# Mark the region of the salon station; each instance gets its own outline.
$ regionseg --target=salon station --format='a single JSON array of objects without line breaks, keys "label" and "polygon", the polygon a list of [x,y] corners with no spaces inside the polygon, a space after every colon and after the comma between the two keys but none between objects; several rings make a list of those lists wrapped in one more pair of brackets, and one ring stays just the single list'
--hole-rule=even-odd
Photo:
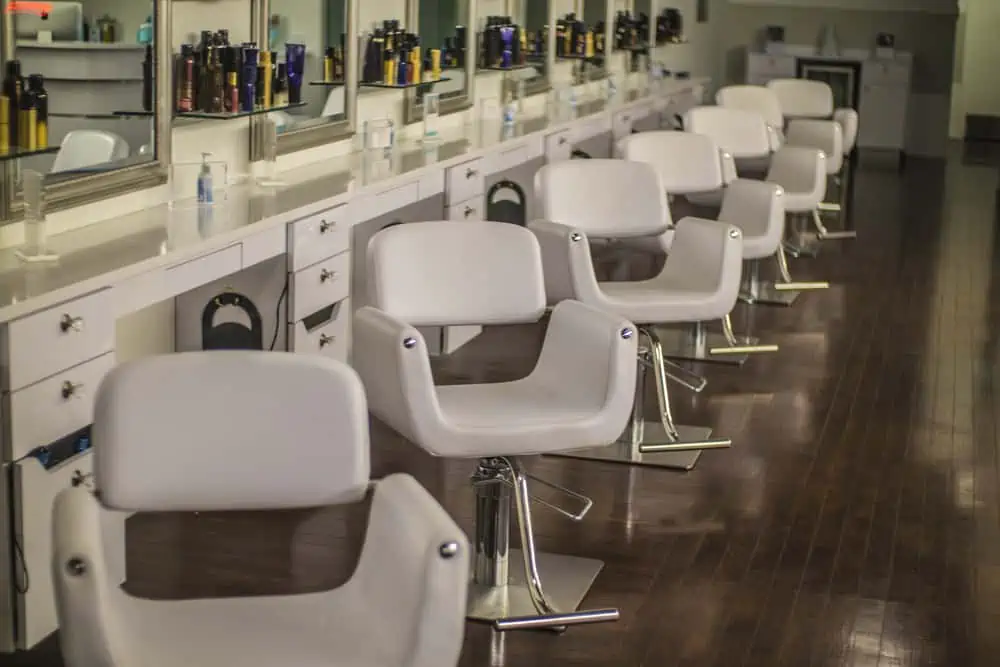
[{"label": "salon station", "polygon": [[[611,510],[594,491],[640,473],[665,488],[741,446],[740,420],[684,424],[716,372],[751,373],[755,364],[781,364],[782,350],[754,314],[802,309],[834,286],[809,264],[860,242],[849,212],[857,152],[903,153],[890,112],[905,115],[911,56],[884,43],[850,56],[856,76],[902,86],[902,100],[869,108],[871,131],[859,100],[842,98],[827,70],[837,59],[789,48],[749,54],[745,83],[721,86],[692,54],[704,3],[643,0],[97,0],[28,2],[2,0],[4,86],[0,103],[0,325],[2,444],[0,456],[0,656],[33,665],[408,665],[507,664],[502,656],[462,658],[467,628],[486,626],[498,647],[536,634],[546,637],[545,664],[561,665],[606,625],[637,623],[633,596],[587,595],[606,567],[573,533]],[[132,589],[132,532],[147,517],[301,510],[364,503],[361,536],[342,584],[321,592],[273,591],[265,595],[175,595],[154,599]],[[465,461],[462,477],[376,464],[383,433],[432,458],[430,466]],[[135,553],[177,552],[153,567],[203,557],[168,535]],[[512,375],[513,349],[537,359]],[[54,642],[53,663],[29,657]],[[542,551],[555,542],[568,554]]]}]

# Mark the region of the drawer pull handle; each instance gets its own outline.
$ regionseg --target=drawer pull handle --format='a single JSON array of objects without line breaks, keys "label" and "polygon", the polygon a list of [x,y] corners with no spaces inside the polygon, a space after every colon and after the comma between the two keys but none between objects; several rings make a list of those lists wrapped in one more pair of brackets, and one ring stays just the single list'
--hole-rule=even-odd
[{"label": "drawer pull handle", "polygon": [[63,399],[67,400],[74,397],[78,398],[82,395],[83,383],[74,383],[70,381],[64,381],[61,387],[61,394]]},{"label": "drawer pull handle", "polygon": [[60,328],[63,333],[66,333],[72,330],[78,332],[82,330],[84,321],[82,317],[75,317],[68,314],[63,314],[60,321]]},{"label": "drawer pull handle", "polygon": [[319,347],[323,348],[333,344],[336,340],[336,336],[324,334],[322,334],[319,339]]},{"label": "drawer pull handle", "polygon": [[336,279],[338,274],[334,271],[323,269],[320,275],[320,280],[322,284],[328,281],[332,281]]},{"label": "drawer pull handle", "polygon": [[558,145],[561,146],[565,145],[568,143],[568,139],[565,137],[560,137],[558,141]]},{"label": "drawer pull handle", "polygon": [[467,205],[464,210],[464,217],[468,219],[475,210],[473,207]]},{"label": "drawer pull handle", "polygon": [[475,169],[469,168],[466,172],[466,177],[467,179],[471,179],[477,176],[479,172]]},{"label": "drawer pull handle", "polygon": [[328,232],[333,230],[336,226],[336,222],[329,222],[325,220],[322,220],[319,226],[319,230],[322,235]]}]

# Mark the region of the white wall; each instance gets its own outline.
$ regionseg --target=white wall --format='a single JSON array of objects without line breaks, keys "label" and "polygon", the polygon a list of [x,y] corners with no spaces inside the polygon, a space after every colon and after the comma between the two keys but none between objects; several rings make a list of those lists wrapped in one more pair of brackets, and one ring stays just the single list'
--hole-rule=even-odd
[{"label": "white wall", "polygon": [[960,9],[962,13],[959,22],[959,38],[956,44],[956,74],[952,98],[950,131],[951,137],[960,138],[964,136],[966,114],[1000,115],[1000,87],[996,80],[996,73],[1000,63],[1000,41],[997,37],[997,31],[1000,26],[1000,0],[961,0]]}]

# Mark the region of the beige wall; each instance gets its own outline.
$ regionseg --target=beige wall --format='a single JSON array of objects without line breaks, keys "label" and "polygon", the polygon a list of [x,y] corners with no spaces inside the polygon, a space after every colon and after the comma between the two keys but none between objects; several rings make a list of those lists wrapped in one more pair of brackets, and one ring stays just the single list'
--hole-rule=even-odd
[{"label": "beige wall", "polygon": [[1000,0],[962,0],[960,5],[962,13],[958,23],[958,29],[954,83],[951,114],[951,136],[957,138],[964,136],[966,114],[1000,115],[1000,87],[996,80],[996,72],[1000,62],[1000,41],[997,37],[997,29],[1000,25]]}]

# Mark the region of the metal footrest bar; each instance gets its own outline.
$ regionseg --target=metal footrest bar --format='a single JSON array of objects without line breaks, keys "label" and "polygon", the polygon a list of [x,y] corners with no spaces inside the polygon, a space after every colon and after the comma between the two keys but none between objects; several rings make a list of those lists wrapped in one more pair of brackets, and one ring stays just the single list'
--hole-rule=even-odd
[{"label": "metal footrest bar", "polygon": [[825,281],[816,281],[814,282],[791,282],[787,283],[781,282],[776,282],[772,284],[776,291],[783,292],[793,291],[797,292],[811,290],[821,290],[828,289],[830,285]]},{"label": "metal footrest bar", "polygon": [[[850,230],[830,231],[823,222],[820,212],[821,208],[813,212],[813,221],[817,231],[819,240],[843,240],[856,238],[857,234],[855,230]],[[838,203],[836,211],[840,212],[840,207]]]},{"label": "metal footrest bar", "polygon": [[529,616],[494,620],[493,627],[498,631],[506,631],[540,629],[564,629],[568,626],[594,623],[611,622],[619,620],[620,616],[619,610],[611,608],[605,609],[552,615],[548,616]]}]

